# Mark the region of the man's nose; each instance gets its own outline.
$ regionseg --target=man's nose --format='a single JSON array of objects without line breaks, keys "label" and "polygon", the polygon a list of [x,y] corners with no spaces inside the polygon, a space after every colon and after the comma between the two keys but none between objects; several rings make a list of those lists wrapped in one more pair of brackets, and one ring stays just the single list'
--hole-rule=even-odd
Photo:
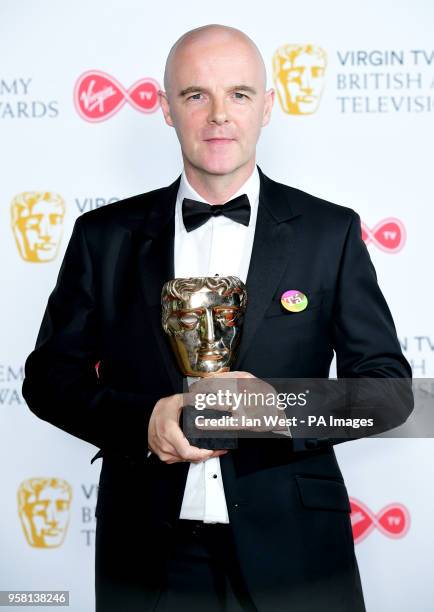
[{"label": "man's nose", "polygon": [[224,99],[214,99],[211,104],[209,114],[208,121],[215,124],[220,125],[224,124],[227,120],[227,111]]}]

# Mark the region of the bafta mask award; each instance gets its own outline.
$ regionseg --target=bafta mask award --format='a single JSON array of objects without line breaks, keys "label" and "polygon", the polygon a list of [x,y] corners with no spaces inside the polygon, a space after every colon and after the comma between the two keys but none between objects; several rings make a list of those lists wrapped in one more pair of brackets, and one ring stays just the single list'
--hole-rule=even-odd
[{"label": "bafta mask award", "polygon": [[[214,373],[228,372],[236,357],[240,341],[243,321],[247,300],[247,295],[244,283],[236,276],[216,277],[176,278],[165,283],[162,290],[162,326],[168,337],[180,369],[184,376],[204,378]],[[202,438],[203,433],[192,424],[197,413],[194,408],[188,406],[183,409],[183,431],[192,444],[203,448],[217,449],[238,447],[236,438]],[[209,410],[208,415],[219,416],[223,413]]]},{"label": "bafta mask award", "polygon": [[243,320],[247,301],[247,296],[244,283],[236,276],[216,277],[179,278],[166,282],[162,290],[162,323],[164,331],[168,334],[171,345],[182,373],[186,376],[197,377],[205,377],[212,373],[228,371],[235,360],[240,340]]}]

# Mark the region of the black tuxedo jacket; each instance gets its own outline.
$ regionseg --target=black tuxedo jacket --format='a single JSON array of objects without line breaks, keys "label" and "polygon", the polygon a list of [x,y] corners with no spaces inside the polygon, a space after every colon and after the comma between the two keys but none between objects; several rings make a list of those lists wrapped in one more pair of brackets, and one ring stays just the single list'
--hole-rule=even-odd
[{"label": "black tuxedo jacket", "polygon": [[[160,295],[163,283],[174,276],[174,215],[179,179],[171,185],[82,215],[76,221],[55,288],[49,299],[34,352],[27,358],[23,393],[31,410],[39,417],[100,448],[103,458],[97,506],[96,574],[98,610],[138,610],[155,599],[163,576],[173,523],[179,515],[188,468],[186,463],[165,465],[154,454],[147,460],[147,423],[157,399],[182,391],[182,379],[161,325]],[[242,369],[262,378],[327,378],[334,350],[339,377],[411,377],[410,367],[402,355],[389,309],[377,284],[376,275],[361,235],[360,220],[355,212],[270,180],[260,171],[260,200],[253,248],[247,281],[248,303],[238,359],[233,369]],[[309,610],[358,611],[364,609],[352,538],[347,491],[331,443],[286,439],[274,440],[240,440],[239,447],[220,458],[229,516],[235,535],[240,565],[258,610]],[[279,296],[287,289],[298,289],[309,297],[308,309],[296,314],[282,309]],[[400,421],[404,421],[412,407],[395,398]]]}]

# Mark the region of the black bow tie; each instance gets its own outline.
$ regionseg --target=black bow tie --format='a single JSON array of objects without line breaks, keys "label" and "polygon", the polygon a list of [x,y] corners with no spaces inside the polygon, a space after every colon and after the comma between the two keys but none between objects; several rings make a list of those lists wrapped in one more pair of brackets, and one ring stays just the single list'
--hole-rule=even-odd
[{"label": "black bow tie", "polygon": [[250,203],[245,193],[222,205],[210,205],[200,201],[184,198],[182,205],[183,222],[188,233],[206,223],[211,216],[217,216],[222,215],[246,226],[249,226],[250,216]]}]

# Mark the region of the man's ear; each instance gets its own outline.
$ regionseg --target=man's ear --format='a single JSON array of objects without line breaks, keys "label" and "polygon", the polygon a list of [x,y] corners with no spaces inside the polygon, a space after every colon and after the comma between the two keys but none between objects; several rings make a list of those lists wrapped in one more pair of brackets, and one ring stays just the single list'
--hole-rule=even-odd
[{"label": "man's ear", "polygon": [[159,90],[158,93],[159,100],[162,111],[166,122],[169,126],[173,127],[174,125],[170,112],[170,107],[168,99],[167,93],[162,90]]},{"label": "man's ear", "polygon": [[262,127],[267,125],[269,122],[271,117],[271,113],[275,97],[275,89],[270,89],[265,92],[264,112],[263,114]]}]

